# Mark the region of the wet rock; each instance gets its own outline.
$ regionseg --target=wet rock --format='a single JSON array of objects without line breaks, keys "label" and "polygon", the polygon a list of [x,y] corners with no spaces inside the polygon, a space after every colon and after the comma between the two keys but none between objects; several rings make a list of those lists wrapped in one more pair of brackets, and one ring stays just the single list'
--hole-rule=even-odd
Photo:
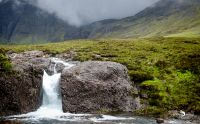
[{"label": "wet rock", "polygon": [[[13,66],[13,73],[7,74],[3,73],[5,72],[0,72],[0,116],[3,115],[9,115],[25,113],[30,112],[35,110],[40,106],[41,102],[41,92],[43,69],[47,71],[50,75],[53,71],[53,70],[55,63],[50,60],[52,59],[47,57],[49,56],[45,54],[41,51],[27,51],[29,52],[17,53],[12,53],[8,54]],[[64,69],[63,65],[58,64],[59,68],[58,68],[61,72],[63,68]]]},{"label": "wet rock", "polygon": [[160,118],[157,118],[156,121],[158,124],[164,123],[164,119]]},{"label": "wet rock", "polygon": [[106,111],[132,111],[140,107],[139,98],[134,98],[130,95],[134,89],[131,85],[131,83],[128,77],[127,71],[126,67],[120,64],[112,62],[104,62],[90,61],[88,62],[84,62],[77,65],[69,69],[66,69],[62,71],[61,89],[63,100],[63,106],[64,112],[76,112],[74,113],[87,112],[94,113]]},{"label": "wet rock", "polygon": [[36,110],[39,107],[40,103],[40,95],[41,81],[42,77],[38,75],[32,76],[34,75],[30,72],[25,72],[27,73],[21,73],[5,74],[0,73],[0,100],[1,104],[0,105],[0,116],[5,115],[9,115],[25,113]]},{"label": "wet rock", "polygon": [[189,113],[183,114],[183,111],[171,110],[173,111],[169,111],[168,114],[170,118],[178,119],[181,120],[188,121],[196,123],[198,123],[196,122],[200,123],[200,117],[197,115],[196,115]]}]

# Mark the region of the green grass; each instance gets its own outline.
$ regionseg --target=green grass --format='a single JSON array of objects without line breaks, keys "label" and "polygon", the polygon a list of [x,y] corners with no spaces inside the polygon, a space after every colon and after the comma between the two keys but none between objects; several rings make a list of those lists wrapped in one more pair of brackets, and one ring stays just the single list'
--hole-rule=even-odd
[{"label": "green grass", "polygon": [[6,55],[5,54],[5,50],[4,52],[1,48],[0,51],[0,72],[10,72],[12,68],[12,66],[10,61]]},{"label": "green grass", "polygon": [[[144,114],[148,113],[153,114],[159,114],[164,112],[168,110],[172,110],[174,109],[179,110],[192,111],[198,114],[200,113],[200,93],[199,95],[200,87],[200,38],[167,38],[159,37],[161,38],[128,39],[124,40],[110,39],[88,40],[81,40],[64,42],[58,43],[54,43],[34,45],[0,45],[0,48],[6,50],[4,51],[12,50],[17,52],[21,52],[29,50],[40,50],[44,51],[53,55],[66,52],[73,51],[77,54],[74,59],[80,61],[94,60],[107,61],[111,61],[118,62],[126,66],[127,66],[131,80],[135,82],[142,89],[138,92],[147,94],[149,98],[141,100],[145,103],[149,103],[150,107],[146,108],[140,111]],[[95,55],[99,55],[102,57],[95,57]]]}]

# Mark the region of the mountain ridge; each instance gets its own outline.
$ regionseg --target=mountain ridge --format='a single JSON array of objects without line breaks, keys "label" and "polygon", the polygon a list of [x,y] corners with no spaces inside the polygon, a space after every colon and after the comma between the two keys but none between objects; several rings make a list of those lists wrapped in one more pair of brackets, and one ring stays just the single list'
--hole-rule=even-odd
[{"label": "mountain ridge", "polygon": [[79,32],[79,28],[70,25],[58,18],[54,14],[50,14],[38,8],[31,4],[27,3],[27,2],[22,0],[17,6],[14,1],[10,0],[4,0],[0,5],[0,39],[3,41],[11,43],[13,42],[24,43],[31,43],[51,41],[63,41],[63,40],[76,38],[80,36]]},{"label": "mountain ridge", "polygon": [[50,14],[23,0],[19,0],[22,2],[18,5],[11,0],[3,0],[4,2],[0,3],[0,41],[3,41],[7,43],[34,43],[62,41],[72,39],[80,39],[103,38],[130,38],[153,37],[158,37],[162,36],[167,37],[198,37],[200,34],[200,16],[200,0],[161,0],[149,7],[141,11],[135,15],[121,19],[108,19],[99,21],[86,25],[79,27],[72,26],[60,19],[54,14]]},{"label": "mountain ridge", "polygon": [[[188,33],[192,32],[194,36],[198,36],[200,33],[197,29],[200,29],[200,24],[198,20],[199,18],[200,20],[200,1],[196,0],[193,0],[189,2],[185,0],[180,1],[168,0],[162,0],[158,2],[153,6],[145,9],[134,16],[125,18],[120,20],[118,20],[109,24],[105,24],[99,28],[94,28],[92,33],[95,32],[99,35],[97,36],[92,35],[94,36],[92,37],[109,37],[126,38],[143,37],[164,36],[178,36],[178,35],[187,37],[187,35],[188,35],[192,36]],[[109,27],[109,31],[110,30],[109,34],[104,34]],[[179,34],[184,33],[181,35]],[[101,31],[104,30],[104,32]]]}]

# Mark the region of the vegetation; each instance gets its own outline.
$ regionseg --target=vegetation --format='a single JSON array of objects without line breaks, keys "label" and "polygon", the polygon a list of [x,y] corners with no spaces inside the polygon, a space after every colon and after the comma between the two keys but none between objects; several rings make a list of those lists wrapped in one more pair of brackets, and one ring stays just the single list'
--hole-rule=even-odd
[{"label": "vegetation", "polygon": [[58,43],[54,43],[35,45],[0,45],[0,48],[3,48],[7,51],[11,50],[13,51],[20,52],[30,50],[42,50],[50,54],[54,55],[60,53],[68,52],[72,51],[76,53],[74,60],[85,61],[90,60],[113,61],[118,62],[122,64],[127,66],[131,80],[135,82],[140,88],[140,94],[147,94],[149,99],[145,99],[141,100],[145,103],[147,103],[151,106],[139,111],[145,114],[159,114],[174,109],[179,110],[192,111],[198,114],[200,113],[200,76],[200,38],[168,38],[158,37],[160,38],[136,39],[128,39],[124,40],[110,39],[88,40],[81,40]]},{"label": "vegetation", "polygon": [[6,56],[4,51],[2,50],[4,49],[0,49],[0,71],[9,72],[11,71],[12,67],[11,63],[7,56]]},{"label": "vegetation", "polygon": [[[147,8],[144,10],[138,13],[134,16],[125,18],[120,20],[107,23],[105,23],[101,22],[101,27],[99,28],[94,28],[95,32],[94,30],[91,37],[103,38],[101,37],[110,38],[142,38],[162,36],[169,37],[189,37],[187,38],[194,37],[199,37],[200,31],[200,3],[198,0],[194,0],[189,2],[187,0],[183,0],[182,4],[177,4],[176,0],[172,3],[172,1],[167,0],[163,1],[159,1],[155,6]],[[169,5],[173,5],[174,6],[169,6]]]}]

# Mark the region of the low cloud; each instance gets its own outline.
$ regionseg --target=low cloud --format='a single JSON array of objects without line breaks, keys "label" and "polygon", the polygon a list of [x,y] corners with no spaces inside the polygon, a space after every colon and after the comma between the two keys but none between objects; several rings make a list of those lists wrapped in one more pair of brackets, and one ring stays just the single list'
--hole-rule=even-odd
[{"label": "low cloud", "polygon": [[[58,17],[72,25],[78,26],[96,21],[102,20],[105,19],[117,19],[134,15],[140,11],[158,1],[159,0],[27,0],[27,1],[32,3],[43,10],[47,11],[47,12],[56,14]],[[14,0],[17,1],[23,1],[21,0]]]},{"label": "low cloud", "polygon": [[151,5],[158,0],[37,0],[37,1],[36,5],[40,8],[50,13],[54,13],[60,18],[68,22],[69,24],[78,26],[96,21],[102,20],[105,19],[116,19],[134,15],[138,12]]}]

